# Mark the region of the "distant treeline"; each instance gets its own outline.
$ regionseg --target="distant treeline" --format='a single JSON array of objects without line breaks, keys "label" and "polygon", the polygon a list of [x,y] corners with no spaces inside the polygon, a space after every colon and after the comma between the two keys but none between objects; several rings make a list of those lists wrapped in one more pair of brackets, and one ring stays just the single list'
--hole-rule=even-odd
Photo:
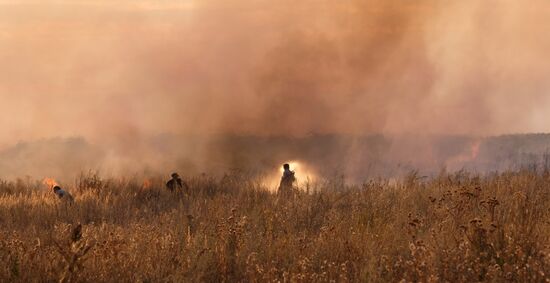
[{"label": "distant treeline", "polygon": [[273,137],[226,135],[195,137],[164,134],[143,140],[117,147],[103,144],[91,144],[82,137],[46,139],[19,143],[11,147],[0,150],[0,178],[14,178],[29,175],[35,177],[51,176],[58,177],[70,177],[87,170],[102,170],[112,174],[132,172],[137,173],[162,173],[176,169],[188,174],[205,172],[215,174],[233,170],[243,170],[259,172],[274,170],[284,162],[294,160],[306,163],[322,176],[344,175],[351,179],[358,180],[380,176],[389,177],[416,170],[424,174],[435,174],[444,169],[451,171],[465,169],[483,172],[511,169],[529,166],[545,166],[550,146],[550,134],[524,134],[489,137],[432,135],[428,136],[403,135],[397,136],[370,135],[366,136],[336,135],[312,135],[301,137]]}]

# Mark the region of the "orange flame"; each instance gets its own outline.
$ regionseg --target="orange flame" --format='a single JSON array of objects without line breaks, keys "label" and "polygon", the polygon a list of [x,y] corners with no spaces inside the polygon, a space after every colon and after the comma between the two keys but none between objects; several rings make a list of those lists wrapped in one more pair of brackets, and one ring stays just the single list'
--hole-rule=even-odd
[{"label": "orange flame", "polygon": [[457,156],[453,157],[448,160],[447,159],[446,165],[450,167],[452,169],[456,169],[461,167],[468,163],[477,161],[478,158],[480,153],[480,149],[482,144],[482,140],[476,140],[469,144],[469,145],[467,149],[461,154]]},{"label": "orange flame", "polygon": [[[319,177],[315,170],[305,162],[296,160],[291,160],[287,161],[283,160],[278,164],[288,163],[291,171],[295,171],[297,184],[299,186],[303,185],[307,182],[317,180]],[[278,166],[278,172],[274,170],[272,174],[267,175],[264,184],[271,189],[275,189],[279,186],[281,178],[281,174],[285,171],[282,166]]]},{"label": "orange flame", "polygon": [[152,186],[152,182],[150,180],[146,179],[145,179],[142,185],[143,190],[144,189],[148,189]]},{"label": "orange flame", "polygon": [[53,187],[58,185],[58,184],[54,179],[50,178],[46,178],[43,180],[43,184],[47,185],[49,189],[52,189]]},{"label": "orange flame", "polygon": [[480,141],[477,141],[473,143],[470,148],[471,152],[470,159],[473,160],[477,159],[477,158],[479,154],[481,143]]}]

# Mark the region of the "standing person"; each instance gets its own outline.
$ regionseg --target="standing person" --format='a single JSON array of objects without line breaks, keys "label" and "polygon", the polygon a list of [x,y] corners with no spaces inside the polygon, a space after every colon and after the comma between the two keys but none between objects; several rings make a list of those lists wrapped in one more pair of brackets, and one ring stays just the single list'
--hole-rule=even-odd
[{"label": "standing person", "polygon": [[178,173],[174,173],[170,176],[173,178],[166,183],[166,187],[172,192],[174,192],[181,191],[185,186],[185,192],[187,193],[189,189],[188,185],[182,180]]},{"label": "standing person", "polygon": [[295,172],[290,170],[290,165],[288,164],[284,164],[283,167],[283,174],[281,178],[280,185],[278,189],[278,194],[281,196],[288,196],[292,195],[294,188],[294,183],[296,182],[295,173]]},{"label": "standing person", "polygon": [[53,192],[57,195],[59,199],[66,201],[73,202],[74,200],[74,199],[71,194],[61,188],[61,187],[57,185],[53,187]]}]

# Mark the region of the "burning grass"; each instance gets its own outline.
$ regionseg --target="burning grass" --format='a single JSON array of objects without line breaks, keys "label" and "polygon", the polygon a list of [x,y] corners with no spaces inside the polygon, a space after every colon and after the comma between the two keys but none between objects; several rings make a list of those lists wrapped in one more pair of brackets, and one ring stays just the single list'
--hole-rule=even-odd
[{"label": "burning grass", "polygon": [[46,178],[43,180],[43,184],[47,186],[49,190],[52,190],[54,186],[60,185],[52,178]]},{"label": "burning grass", "polygon": [[427,282],[476,282],[481,281],[550,282],[550,174],[526,171],[480,176],[464,173],[444,174],[432,179],[406,178],[404,182],[372,181],[356,186],[347,186],[338,180],[319,184],[308,193],[301,192],[291,199],[283,200],[268,191],[255,179],[244,174],[234,173],[218,178],[202,175],[189,179],[190,194],[175,195],[166,191],[162,180],[153,178],[148,180],[118,179],[104,180],[97,175],[84,174],[71,186],[65,186],[76,197],[73,205],[67,205],[59,201],[37,181],[0,182],[0,282],[55,281],[71,282],[90,281],[105,282],[138,281],[218,282],[229,281],[255,282],[274,281],[309,282],[340,281],[394,282],[399,280]]}]

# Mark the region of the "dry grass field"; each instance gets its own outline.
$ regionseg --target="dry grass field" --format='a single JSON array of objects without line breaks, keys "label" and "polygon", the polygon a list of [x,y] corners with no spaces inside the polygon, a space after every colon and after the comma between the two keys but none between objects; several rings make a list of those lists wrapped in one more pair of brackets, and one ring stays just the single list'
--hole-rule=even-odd
[{"label": "dry grass field", "polygon": [[[0,183],[0,282],[344,282],[550,282],[550,174],[526,170],[479,176],[465,172],[451,174],[443,173],[434,178],[419,178],[413,173],[399,182],[380,180],[354,186],[346,185],[340,180],[324,182],[307,187],[290,199],[280,199],[265,189],[257,179],[241,173],[231,173],[220,179],[201,175],[187,179],[191,189],[189,194],[172,194],[166,190],[160,177],[145,183],[137,179],[102,179],[94,174],[85,174],[72,183],[63,184],[76,197],[73,204],[60,202],[40,181],[26,180]],[[81,234],[77,229],[79,222],[82,226]]]}]

